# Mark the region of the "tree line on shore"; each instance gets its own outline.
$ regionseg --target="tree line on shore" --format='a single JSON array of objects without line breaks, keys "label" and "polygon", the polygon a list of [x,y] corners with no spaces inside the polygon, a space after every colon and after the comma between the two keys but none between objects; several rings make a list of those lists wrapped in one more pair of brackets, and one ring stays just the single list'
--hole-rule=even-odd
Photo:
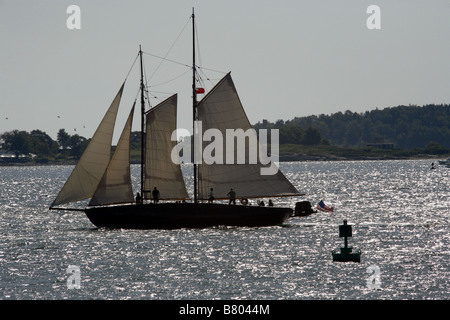
[{"label": "tree line on shore", "polygon": [[[54,161],[75,160],[79,159],[90,141],[89,140],[77,134],[71,135],[66,132],[65,129],[60,129],[57,136],[57,141],[55,141],[46,133],[40,130],[33,130],[30,132],[15,130],[1,134],[0,137],[0,146],[4,153],[2,158],[3,162],[25,162],[31,160],[40,163],[45,163],[52,160]],[[9,152],[9,157],[5,157],[5,152]]]},{"label": "tree line on shore", "polygon": [[[318,143],[320,134],[324,143],[344,147],[365,147],[369,144],[392,143],[396,148],[407,150],[426,147],[430,143],[438,144],[445,148],[450,148],[450,104],[430,104],[421,107],[415,105],[391,107],[380,110],[378,109],[361,113],[352,112],[348,110],[343,113],[339,112],[329,115],[315,115],[304,117],[296,117],[288,121],[279,120],[274,123],[264,121],[254,126],[263,129],[280,128],[280,143],[298,144],[306,136],[315,137],[314,141]],[[317,131],[312,135],[312,131]]]}]

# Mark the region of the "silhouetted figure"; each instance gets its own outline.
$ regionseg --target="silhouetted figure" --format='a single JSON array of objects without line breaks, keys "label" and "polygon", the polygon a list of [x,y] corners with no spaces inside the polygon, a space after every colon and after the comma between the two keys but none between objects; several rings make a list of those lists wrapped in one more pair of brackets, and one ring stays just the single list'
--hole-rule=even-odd
[{"label": "silhouetted figure", "polygon": [[210,190],[209,196],[208,203],[213,203],[214,200],[213,189],[212,187]]},{"label": "silhouetted figure", "polygon": [[236,202],[236,192],[231,188],[228,194],[227,194],[229,197],[229,204],[233,203],[235,206]]},{"label": "silhouetted figure", "polygon": [[137,192],[136,198],[136,202],[137,204],[141,204],[142,202],[142,198],[139,192]]},{"label": "silhouetted figure", "polygon": [[154,190],[152,192],[153,201],[154,203],[158,203],[159,202],[160,194],[159,189],[158,191],[156,187],[154,187]]}]

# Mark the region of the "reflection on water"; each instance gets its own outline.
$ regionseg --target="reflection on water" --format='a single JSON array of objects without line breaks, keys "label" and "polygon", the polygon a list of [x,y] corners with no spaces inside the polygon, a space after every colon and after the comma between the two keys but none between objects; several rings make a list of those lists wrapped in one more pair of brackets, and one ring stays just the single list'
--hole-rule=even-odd
[{"label": "reflection on water", "polygon": [[[321,199],[336,209],[334,213],[319,213],[306,217],[289,219],[283,226],[260,228],[212,228],[197,230],[97,230],[82,213],[48,212],[48,208],[73,168],[69,166],[25,167],[0,167],[0,299],[393,299],[448,299],[450,285],[449,180],[449,169],[441,166],[431,172],[429,161],[349,161],[345,162],[302,162],[280,163],[282,170],[298,189],[307,193],[305,197],[293,199],[278,199],[274,204],[294,206],[297,200],[309,200],[314,206]],[[353,237],[349,239],[349,245],[362,250],[361,263],[338,263],[331,260],[331,251],[344,243],[338,236],[338,227],[345,218],[353,227]],[[68,290],[66,269],[71,265],[79,266],[81,288]],[[379,291],[367,287],[367,268],[373,265],[379,266],[381,283]],[[133,168],[133,184],[138,185],[138,169]],[[193,181],[187,180],[188,188]],[[187,165],[183,171],[190,172]]]}]

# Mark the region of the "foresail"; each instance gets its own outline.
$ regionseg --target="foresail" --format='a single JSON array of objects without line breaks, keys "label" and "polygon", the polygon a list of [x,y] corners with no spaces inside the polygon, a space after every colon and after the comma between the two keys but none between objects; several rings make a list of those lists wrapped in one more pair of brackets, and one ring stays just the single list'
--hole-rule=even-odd
[{"label": "foresail", "polygon": [[[274,175],[261,175],[261,168],[269,167],[260,163],[250,164],[248,150],[246,150],[244,164],[226,164],[227,154],[227,148],[223,147],[223,164],[214,163],[210,164],[203,163],[199,165],[199,199],[207,199],[211,188],[213,188],[213,193],[215,198],[225,198],[232,187],[239,198],[244,197],[248,198],[292,196],[300,194],[296,189],[285,177],[279,169]],[[230,74],[227,74],[198,105],[198,117],[201,122],[203,132],[209,129],[216,129],[220,131],[223,137],[226,137],[226,129],[241,129],[245,132],[252,128],[243,108]],[[256,133],[252,137],[257,141]],[[209,146],[204,142],[203,148]],[[236,154],[230,156],[236,159]],[[233,152],[238,151],[234,148]]]},{"label": "foresail", "polygon": [[91,206],[120,203],[128,203],[134,201],[131,179],[130,168],[130,140],[133,117],[135,105],[133,105],[127,121],[124,128],[117,145],[116,149],[102,178],[89,204]]},{"label": "foresail", "polygon": [[72,202],[79,201],[92,197],[109,163],[111,155],[111,146],[115,122],[125,82],[120,89],[101,122],[98,127],[85,151],[52,205],[52,207]]},{"label": "foresail", "polygon": [[189,199],[186,189],[180,165],[173,162],[171,156],[173,148],[176,146],[176,141],[171,140],[172,133],[176,130],[177,104],[177,95],[175,94],[150,110],[146,115],[146,135],[145,158],[145,164],[144,199],[152,199],[151,191],[156,187],[160,193],[160,199]]}]

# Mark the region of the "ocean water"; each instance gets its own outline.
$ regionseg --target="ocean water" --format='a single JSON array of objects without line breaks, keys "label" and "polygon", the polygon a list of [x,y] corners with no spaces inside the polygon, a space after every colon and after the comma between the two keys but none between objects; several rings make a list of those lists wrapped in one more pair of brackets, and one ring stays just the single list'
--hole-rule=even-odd
[{"label": "ocean water", "polygon": [[[335,300],[374,299],[425,300],[450,298],[450,169],[442,166],[430,171],[431,161],[410,160],[397,161],[293,162],[280,164],[282,171],[299,190],[306,192],[304,197],[276,200],[275,205],[293,205],[300,200],[309,200],[314,206],[321,199],[336,209],[334,213],[319,212],[310,216],[290,218],[284,225],[260,228],[220,228],[165,230],[107,230],[95,228],[83,213],[47,211],[72,169],[70,166],[0,167],[0,300],[77,300],[81,299],[148,300],[220,300],[224,299],[269,300]],[[338,237],[338,227],[346,219],[353,227],[353,237],[349,239],[349,245],[362,251],[360,263],[332,261],[331,251],[343,246],[343,239]],[[138,167],[133,166],[133,182],[137,183]]]}]

